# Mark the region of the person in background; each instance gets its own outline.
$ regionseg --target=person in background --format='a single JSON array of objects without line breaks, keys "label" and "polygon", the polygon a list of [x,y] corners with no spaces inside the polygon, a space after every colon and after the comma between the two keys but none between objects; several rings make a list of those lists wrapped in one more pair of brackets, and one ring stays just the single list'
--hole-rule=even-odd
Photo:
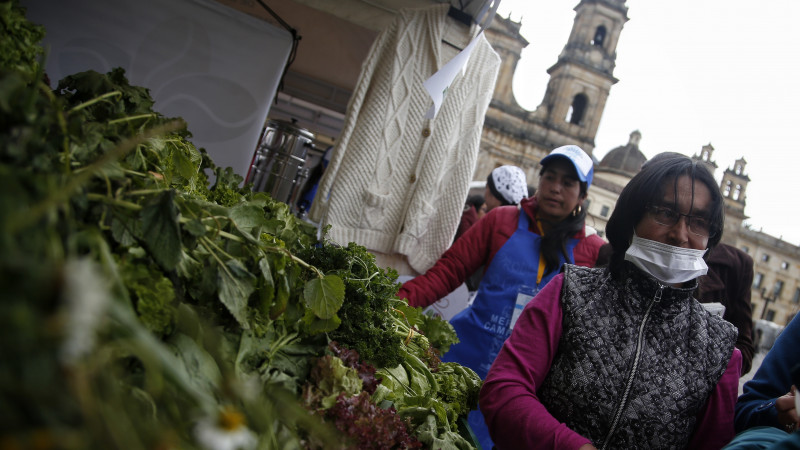
[{"label": "person in background", "polygon": [[479,195],[474,195],[467,198],[459,225],[454,240],[458,239],[464,232],[481,218],[480,211],[485,202],[483,196]]},{"label": "person in background", "polygon": [[[734,247],[720,242],[704,256],[708,269],[708,273],[700,278],[698,284],[698,289],[695,293],[695,298],[703,304],[719,303],[725,308],[723,318],[735,325],[738,331],[736,346],[742,352],[742,376],[750,371],[754,352],[754,347],[752,335],[753,328],[751,298],[751,290],[754,274],[752,258],[744,252]],[[601,248],[597,262],[597,266],[604,266],[608,264],[612,250],[610,244],[606,244]],[[657,155],[643,165],[642,169],[652,163],[657,163],[660,158],[670,158],[674,153],[667,152]]]},{"label": "person in background", "polygon": [[732,246],[721,243],[709,251],[705,258],[709,273],[699,279],[699,287],[696,298],[702,303],[721,303],[725,308],[723,318],[737,327],[738,331],[736,345],[742,354],[742,370],[740,376],[747,374],[751,368],[753,356],[755,352],[752,336],[753,324],[752,320],[751,287],[754,278],[753,261],[748,254]]},{"label": "person in background", "polygon": [[525,174],[520,167],[509,165],[504,165],[496,168],[488,175],[484,194],[484,204],[483,208],[487,213],[498,206],[518,205],[521,200],[527,196],[527,187]]},{"label": "person in background", "polygon": [[[743,394],[739,397],[735,407],[735,429],[740,433],[730,447],[735,448],[769,448],[768,444],[776,443],[788,436],[788,432],[795,431],[799,422],[796,393],[797,381],[800,375],[800,319],[796,315],[778,337],[751,380],[747,381],[743,387]],[[744,445],[749,441],[759,441],[763,446],[748,447]]]},{"label": "person in background", "polygon": [[[467,200],[460,224],[455,236],[454,241],[458,239],[465,231],[481,218],[485,215],[484,205],[485,205],[484,197],[480,195],[469,196]],[[479,285],[483,272],[480,268],[464,281],[467,288],[468,292],[475,292]]]},{"label": "person in background", "polygon": [[333,147],[334,146],[329,146],[324,152],[319,163],[314,166],[311,170],[308,178],[299,197],[301,198],[295,203],[299,214],[303,215],[308,212],[316,194],[320,179],[321,179],[328,165]]},{"label": "person in background", "polygon": [[[603,241],[585,222],[586,212],[582,206],[593,178],[593,161],[579,146],[567,145],[554,150],[541,161],[540,179],[535,197],[523,199],[520,206],[502,206],[494,208],[460,237],[426,273],[404,283],[397,295],[408,300],[411,306],[427,306],[448,294],[481,266],[486,267],[475,298],[471,305],[450,320],[460,339],[442,359],[457,362],[474,370],[481,378],[485,377],[492,362],[511,331],[514,315],[537,290],[543,287],[558,273],[565,262],[593,267]],[[478,410],[470,413],[468,421],[483,448],[493,447],[483,418]],[[493,184],[502,191],[504,184],[499,179]],[[527,189],[523,181],[520,192]]]},{"label": "person in background", "polygon": [[[484,216],[490,210],[498,206],[518,205],[521,200],[527,196],[522,190],[526,182],[526,175],[518,166],[504,165],[496,168],[488,175],[484,192],[484,196],[477,196],[469,197],[477,201],[476,197],[480,198],[481,204],[477,206],[477,210],[474,221],[468,226],[462,227],[466,216],[462,215],[462,220],[454,240],[461,236],[471,225]],[[485,268],[481,266],[464,281],[469,292],[475,292],[478,288]]]},{"label": "person in background", "polygon": [[730,323],[706,310],[692,295],[706,269],[702,255],[720,241],[724,218],[722,197],[709,170],[684,156],[672,153],[644,167],[624,188],[605,230],[613,249],[608,268],[587,268],[568,265],[525,308],[491,368],[480,393],[479,404],[497,448],[551,448],[556,449],[633,448],[680,448],[719,449],[733,437],[733,410],[738,390],[741,352],[735,348],[736,330]]}]

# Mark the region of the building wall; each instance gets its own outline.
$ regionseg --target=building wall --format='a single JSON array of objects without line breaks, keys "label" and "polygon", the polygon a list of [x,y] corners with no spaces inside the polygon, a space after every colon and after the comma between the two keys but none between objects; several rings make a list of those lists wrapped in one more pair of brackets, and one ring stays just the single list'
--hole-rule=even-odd
[{"label": "building wall", "polygon": [[[800,308],[800,248],[774,237],[758,231],[743,227],[736,234],[736,246],[749,254],[754,259],[754,282],[752,288],[753,320],[766,319],[781,325],[786,325]],[[782,282],[783,286],[779,294],[775,296],[775,288],[777,282]]]}]

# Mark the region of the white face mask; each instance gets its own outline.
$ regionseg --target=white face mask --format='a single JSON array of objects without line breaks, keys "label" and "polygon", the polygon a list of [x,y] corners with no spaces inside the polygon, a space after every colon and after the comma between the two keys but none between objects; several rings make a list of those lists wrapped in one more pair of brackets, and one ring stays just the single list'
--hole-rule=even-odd
[{"label": "white face mask", "polygon": [[631,262],[640,269],[666,284],[676,284],[686,282],[706,274],[709,269],[702,258],[707,250],[698,250],[678,247],[638,237],[634,232],[633,240],[626,252],[624,259]]}]

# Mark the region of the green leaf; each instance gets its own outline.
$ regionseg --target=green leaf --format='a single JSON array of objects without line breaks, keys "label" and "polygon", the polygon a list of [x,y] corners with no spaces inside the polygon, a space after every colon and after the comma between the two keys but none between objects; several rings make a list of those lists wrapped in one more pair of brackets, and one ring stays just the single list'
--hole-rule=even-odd
[{"label": "green leaf", "polygon": [[259,271],[260,269],[261,278],[259,281],[259,287],[260,309],[263,314],[269,314],[270,308],[275,295],[275,286],[271,271],[269,262],[267,258],[261,258],[258,263]]},{"label": "green leaf", "polygon": [[206,235],[206,228],[200,220],[196,219],[193,219],[188,222],[184,224],[184,229],[190,234],[194,236],[199,237]]},{"label": "green leaf", "polygon": [[308,309],[305,315],[302,319],[306,326],[306,332],[311,335],[330,332],[338,328],[341,324],[341,319],[336,315],[328,319],[321,319],[314,314],[312,310]]},{"label": "green leaf", "polygon": [[435,348],[439,350],[441,355],[446,354],[449,350],[451,345],[460,342],[452,325],[440,317],[425,313],[421,315],[422,323],[415,326],[421,330],[423,334],[427,337],[431,345]]},{"label": "green leaf", "polygon": [[273,320],[277,319],[286,309],[291,292],[289,281],[285,271],[282,270],[277,272],[277,276],[273,278],[275,281],[275,292],[274,301],[269,311],[269,318]]},{"label": "green leaf", "polygon": [[186,335],[181,333],[175,333],[167,343],[171,348],[174,355],[176,364],[173,369],[182,373],[183,377],[190,382],[193,388],[205,394],[209,397],[213,398],[216,392],[216,388],[222,379],[222,375],[218,365],[212,356],[194,340]]},{"label": "green leaf", "polygon": [[343,304],[345,288],[342,279],[335,275],[327,275],[322,278],[315,278],[307,282],[304,289],[304,299],[308,307],[311,308],[315,315],[322,319],[329,319],[333,317]]},{"label": "green leaf", "polygon": [[167,190],[158,195],[156,200],[147,205],[142,209],[141,213],[143,240],[149,252],[159,265],[168,270],[174,270],[180,259],[182,245],[178,221],[178,210],[174,202],[175,193],[171,190]]},{"label": "green leaf", "polygon": [[266,224],[266,220],[264,217],[264,210],[257,206],[245,203],[244,203],[231,208],[228,215],[235,224],[237,228],[248,233],[256,227],[264,226]]},{"label": "green leaf", "polygon": [[137,221],[133,220],[122,220],[115,215],[112,219],[111,224],[111,230],[112,236],[116,242],[125,247],[133,246],[137,244],[135,237],[135,233],[133,233],[126,227],[139,225]]},{"label": "green leaf", "polygon": [[250,325],[248,321],[247,302],[250,295],[255,289],[255,276],[249,272],[239,260],[230,260],[216,271],[219,285],[219,296],[220,300],[228,309],[243,329],[249,329]]},{"label": "green leaf", "polygon": [[181,149],[176,149],[172,154],[175,167],[179,175],[185,179],[191,179],[198,172],[200,165],[200,159],[197,157],[194,161],[191,157],[194,155],[189,155],[181,151]]}]

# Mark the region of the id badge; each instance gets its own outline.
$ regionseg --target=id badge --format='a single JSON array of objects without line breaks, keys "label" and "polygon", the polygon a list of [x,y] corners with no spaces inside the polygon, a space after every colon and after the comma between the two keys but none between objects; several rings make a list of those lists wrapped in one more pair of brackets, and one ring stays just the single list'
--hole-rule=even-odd
[{"label": "id badge", "polygon": [[522,312],[524,308],[538,292],[540,288],[523,285],[518,288],[515,306],[509,324],[509,330],[512,330],[515,324]]}]

